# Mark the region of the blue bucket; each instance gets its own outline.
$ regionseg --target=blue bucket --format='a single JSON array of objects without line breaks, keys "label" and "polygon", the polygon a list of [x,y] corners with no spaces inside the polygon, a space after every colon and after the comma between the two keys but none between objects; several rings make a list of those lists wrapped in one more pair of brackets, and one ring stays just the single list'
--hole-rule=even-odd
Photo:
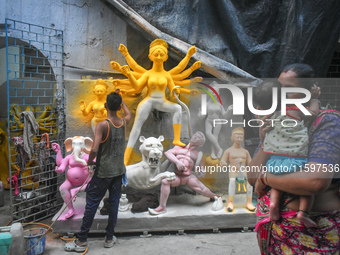
[{"label": "blue bucket", "polygon": [[[27,255],[38,255],[43,253],[45,248],[46,236],[44,236],[40,241],[41,236],[45,234],[46,230],[45,228],[31,228],[33,229],[26,230],[24,231],[25,247],[25,251],[29,250],[27,253]],[[30,248],[33,247],[32,249]]]}]

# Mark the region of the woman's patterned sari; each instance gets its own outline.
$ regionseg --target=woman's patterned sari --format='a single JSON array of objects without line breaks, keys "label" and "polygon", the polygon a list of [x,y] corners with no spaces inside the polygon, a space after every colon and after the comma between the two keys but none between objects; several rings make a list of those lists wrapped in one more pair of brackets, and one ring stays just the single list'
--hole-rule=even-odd
[{"label": "woman's patterned sari", "polygon": [[269,210],[269,194],[258,200],[258,209],[257,214],[259,221],[256,226],[257,235],[260,249],[262,255],[269,254],[305,254],[311,255],[322,254],[326,255],[335,254],[340,254],[340,210],[324,213],[312,214],[311,219],[318,224],[318,228],[306,228],[296,217],[296,211],[291,211],[284,207],[281,211],[281,216],[280,220],[276,222],[272,222],[268,220]]},{"label": "woman's patterned sari", "polygon": [[[281,214],[280,220],[276,222],[269,221],[269,207],[270,203],[269,199],[270,195],[270,191],[258,200],[257,211],[258,221],[256,228],[261,254],[319,254],[340,254],[340,209],[332,212],[320,213],[311,213],[310,218],[319,225],[314,228],[307,228],[296,218],[296,211],[291,211],[285,206],[297,196],[287,195],[283,196],[280,210]],[[310,142],[309,161],[328,165],[339,166],[340,160],[340,112],[331,110],[321,112],[310,129]],[[334,174],[332,183],[339,183],[340,180],[339,175]]]}]

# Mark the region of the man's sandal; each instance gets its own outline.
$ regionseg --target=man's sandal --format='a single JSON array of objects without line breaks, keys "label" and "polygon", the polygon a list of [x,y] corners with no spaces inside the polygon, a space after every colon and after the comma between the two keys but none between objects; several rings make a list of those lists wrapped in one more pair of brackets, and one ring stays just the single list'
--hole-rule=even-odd
[{"label": "man's sandal", "polygon": [[81,246],[77,245],[75,240],[72,242],[66,243],[64,249],[64,250],[69,252],[73,251],[78,252],[85,252],[86,248],[87,250],[87,245],[85,246]]}]

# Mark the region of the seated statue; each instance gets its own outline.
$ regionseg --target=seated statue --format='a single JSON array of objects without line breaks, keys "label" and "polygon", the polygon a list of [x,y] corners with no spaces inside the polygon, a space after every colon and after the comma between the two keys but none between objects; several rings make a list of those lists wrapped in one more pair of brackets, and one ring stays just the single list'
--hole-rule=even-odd
[{"label": "seated statue", "polygon": [[[176,167],[175,173],[176,177],[170,180],[168,179],[163,179],[162,181],[160,199],[160,203],[158,207],[154,209],[149,208],[149,213],[152,215],[156,215],[166,213],[166,206],[167,202],[170,192],[170,187],[176,187],[182,185],[187,185],[195,191],[202,195],[210,198],[215,200],[213,207],[214,210],[219,210],[223,208],[223,204],[222,197],[215,194],[209,189],[194,175],[192,171],[195,167],[202,156],[197,150],[198,148],[203,146],[205,141],[205,137],[203,133],[198,131],[192,137],[189,144],[185,147],[177,146],[165,152],[165,156],[167,157],[169,161],[174,163]],[[198,166],[202,167],[201,162]]]}]

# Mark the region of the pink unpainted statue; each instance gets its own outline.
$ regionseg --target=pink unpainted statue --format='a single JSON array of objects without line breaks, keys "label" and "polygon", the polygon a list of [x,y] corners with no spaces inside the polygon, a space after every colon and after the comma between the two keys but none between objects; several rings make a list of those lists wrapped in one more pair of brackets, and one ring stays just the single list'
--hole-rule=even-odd
[{"label": "pink unpainted statue", "polygon": [[[64,183],[59,188],[60,192],[65,204],[68,204],[68,211],[66,215],[58,218],[62,220],[71,218],[76,213],[73,204],[75,200],[70,202],[73,196],[87,179],[89,175],[89,172],[87,167],[88,155],[91,149],[93,141],[88,137],[76,136],[72,138],[67,138],[64,143],[65,143],[67,152],[74,150],[72,153],[63,158],[61,152],[59,144],[55,143],[52,144],[52,149],[57,153],[56,158],[56,163],[57,165],[55,171],[58,173],[63,173],[68,166],[67,177]],[[90,181],[90,177],[82,188],[82,191],[86,186],[89,181]]]},{"label": "pink unpainted statue", "polygon": [[223,203],[222,199],[219,195],[215,194],[207,187],[193,174],[193,170],[198,171],[198,176],[203,177],[204,172],[200,172],[202,168],[201,157],[200,153],[197,149],[203,146],[205,142],[205,137],[203,133],[198,131],[192,137],[189,144],[186,147],[176,146],[164,153],[168,160],[174,163],[176,167],[175,174],[175,178],[168,179],[164,178],[162,181],[160,199],[160,203],[158,207],[154,209],[148,208],[150,215],[157,215],[166,213],[166,206],[168,198],[170,194],[170,187],[176,187],[182,185],[186,185],[195,191],[206,197],[216,200],[211,208],[216,211],[223,208]]}]

